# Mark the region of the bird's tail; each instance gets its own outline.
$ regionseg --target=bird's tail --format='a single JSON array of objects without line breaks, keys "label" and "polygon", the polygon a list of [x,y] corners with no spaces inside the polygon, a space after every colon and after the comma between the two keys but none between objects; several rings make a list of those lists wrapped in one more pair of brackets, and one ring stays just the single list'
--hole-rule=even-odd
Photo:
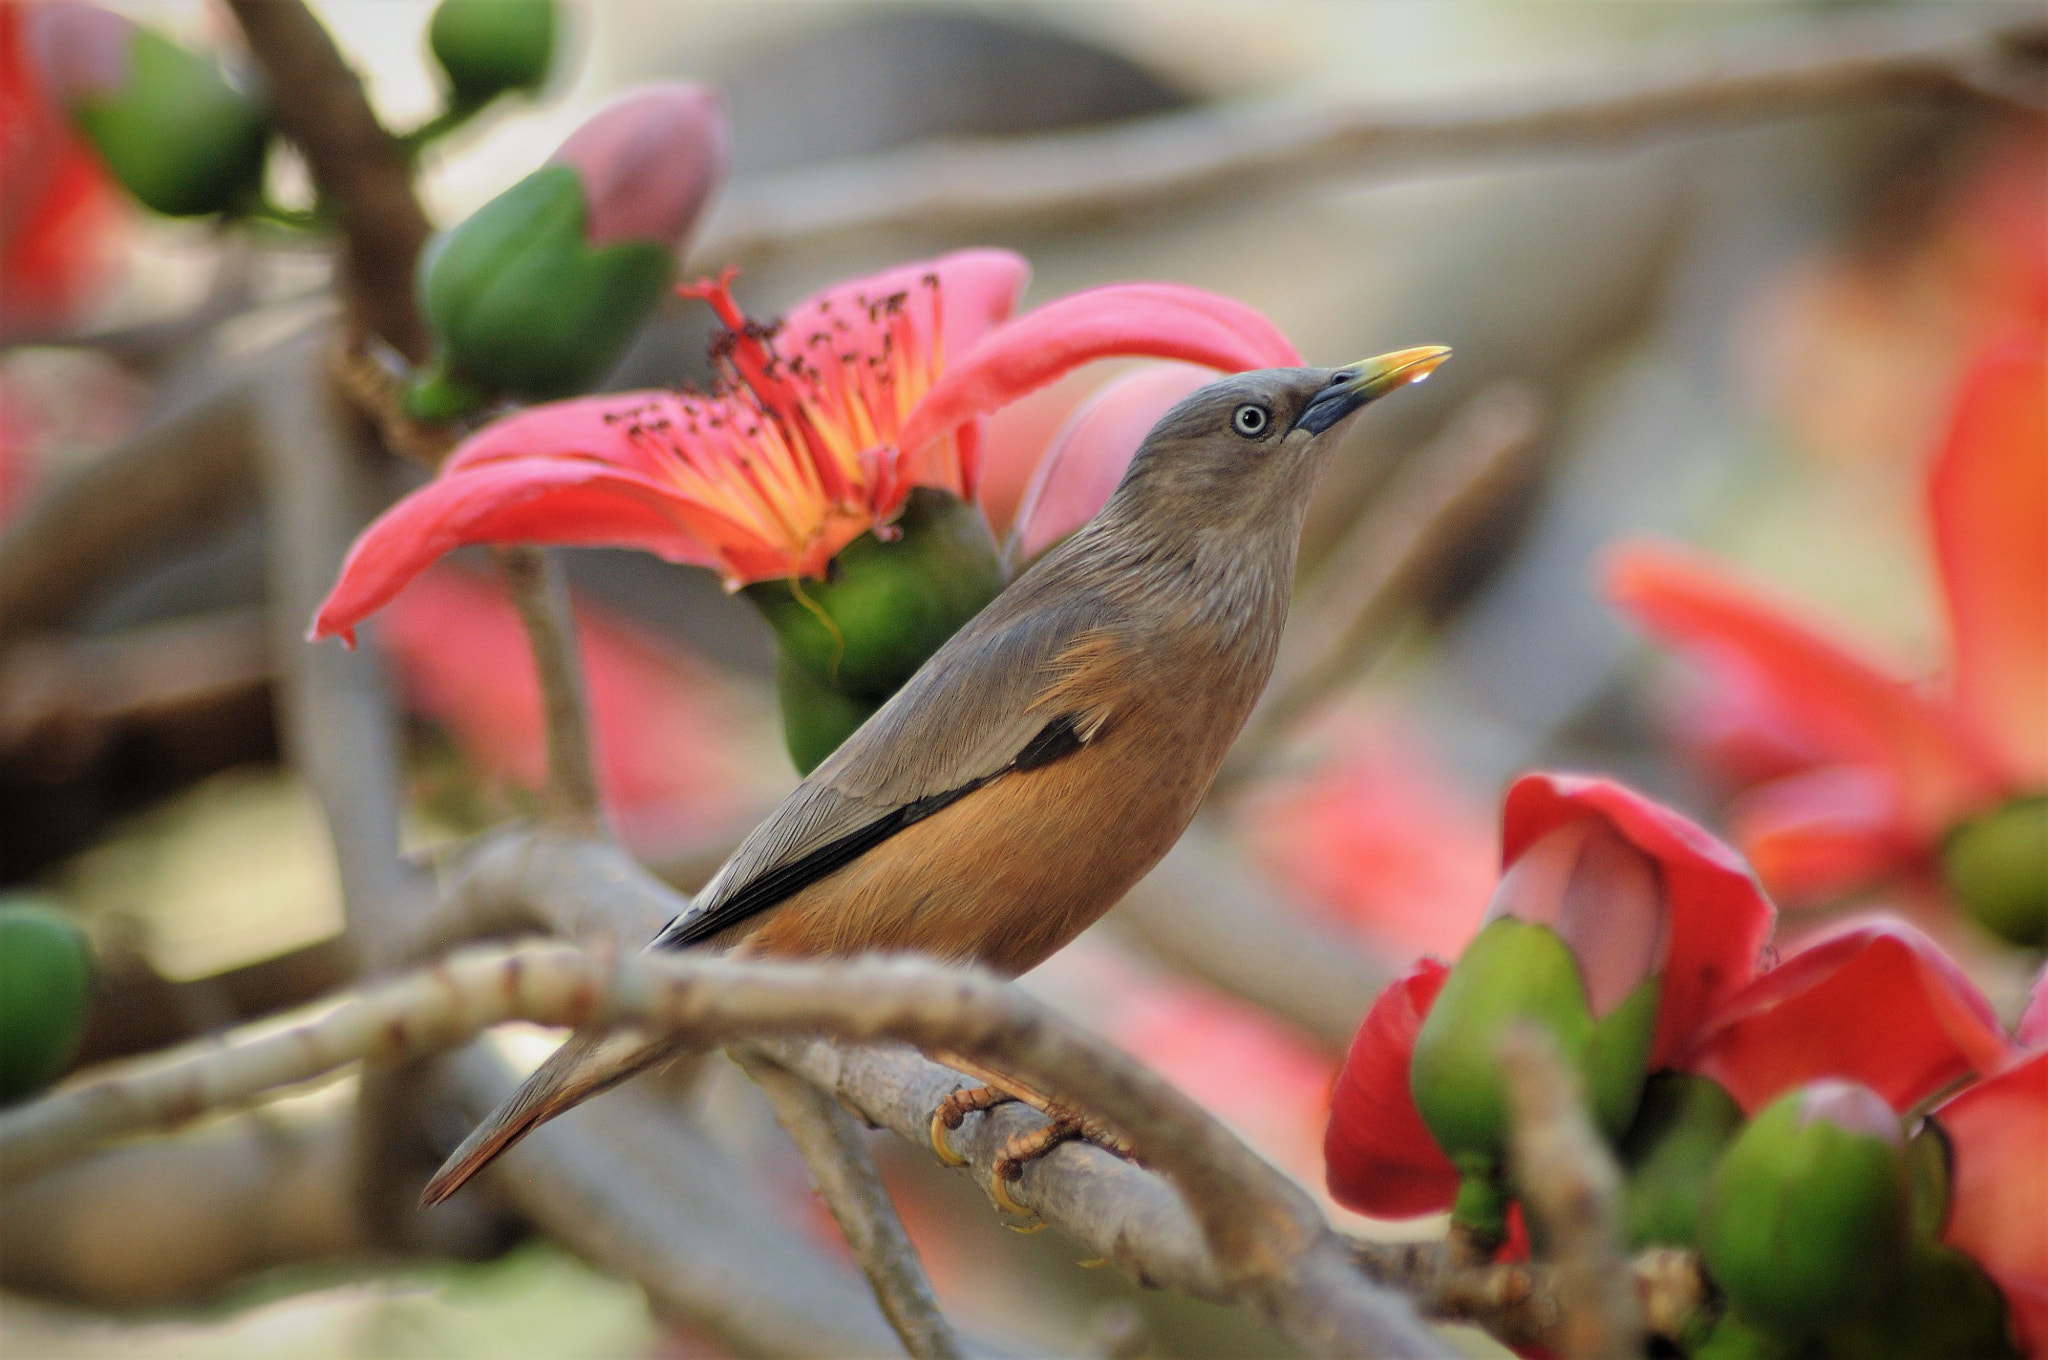
[{"label": "bird's tail", "polygon": [[507,1148],[541,1123],[675,1054],[682,1046],[670,1038],[652,1039],[638,1031],[627,1029],[593,1036],[573,1035],[508,1098],[486,1117],[440,1167],[421,1193],[421,1207],[439,1204]]}]

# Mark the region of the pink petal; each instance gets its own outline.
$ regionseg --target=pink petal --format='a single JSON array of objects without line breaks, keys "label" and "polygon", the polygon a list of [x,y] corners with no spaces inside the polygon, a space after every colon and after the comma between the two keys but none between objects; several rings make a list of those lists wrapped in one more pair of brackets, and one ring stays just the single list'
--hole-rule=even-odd
[{"label": "pink petal", "polygon": [[717,517],[666,494],[660,485],[599,463],[564,459],[525,458],[445,474],[400,501],[369,526],[352,547],[335,586],[315,617],[311,637],[351,636],[355,625],[391,599],[405,584],[448,551],[467,544],[529,542],[641,548],[673,561],[705,565],[724,564],[707,543],[731,534]]},{"label": "pink petal", "polygon": [[994,412],[982,422],[982,461],[976,496],[989,525],[999,542],[1008,534],[1024,494],[1055,436],[1078,408],[1105,385],[1100,371],[1079,370]]},{"label": "pink petal", "polygon": [[1681,1061],[1683,1068],[1718,1080],[1745,1110],[1753,1112],[1787,1090],[1817,1078],[1842,1078],[1868,1085],[1899,1111],[1911,1108],[1960,1078],[2000,1070],[2015,1054],[1987,1001],[1955,964],[1930,940],[1904,923],[1883,921],[1852,927],[1805,946],[1720,1006]]},{"label": "pink petal", "polygon": [[1914,864],[1924,848],[1901,819],[1894,783],[1863,765],[1821,767],[1761,786],[1738,798],[1729,814],[1730,833],[1773,896],[1792,905],[1827,902],[1887,874]]},{"label": "pink petal", "polygon": [[1659,864],[1669,919],[1658,1023],[1651,1058],[1653,1067],[1668,1065],[1692,1040],[1714,1009],[1752,979],[1776,914],[1736,852],[1677,813],[1621,785],[1602,778],[1540,773],[1522,776],[1509,791],[1503,807],[1503,865],[1509,866],[1546,833],[1591,814],[1604,818],[1625,840]]},{"label": "pink petal", "polygon": [[1635,541],[1612,553],[1605,572],[1608,597],[1646,630],[1684,651],[1712,672],[1725,673],[1775,703],[1791,725],[1832,761],[1868,766],[1888,778],[1915,831],[1931,839],[1959,814],[1996,795],[2001,781],[1985,754],[1952,709],[1887,674],[1884,668],[1830,637],[1827,630],[1704,556],[1666,545]]},{"label": "pink petal", "polygon": [[2027,1356],[2048,1355],[2048,1155],[2048,1052],[2038,1053],[1974,1085],[1940,1107],[1935,1117],[1953,1143],[1954,1163],[1950,1217],[1943,1234],[1945,1240],[1975,1259],[1997,1280],[2006,1296],[2016,1337]]},{"label": "pink petal", "polygon": [[731,135],[722,97],[713,86],[673,81],[626,93],[584,123],[564,141],[548,160],[575,168],[584,187],[586,210],[585,236],[594,247],[639,239],[679,248],[724,180],[731,156]]},{"label": "pink petal", "polygon": [[26,48],[51,96],[66,106],[117,92],[129,82],[132,66],[132,41],[136,27],[129,19],[94,5],[71,0],[59,0],[15,11],[26,20]]},{"label": "pink petal", "polygon": [[1216,370],[1189,364],[1149,365],[1106,385],[1067,420],[1046,449],[1022,501],[1013,528],[1019,562],[1028,562],[1095,515],[1117,486],[1140,444],[1160,418],[1184,397],[1217,378]]},{"label": "pink petal", "polygon": [[[928,278],[937,278],[942,315],[938,336],[942,364],[971,350],[984,336],[1010,319],[1030,279],[1030,263],[1014,252],[991,248],[969,248],[924,261],[910,262],[832,285],[793,304],[784,314],[788,327],[799,334],[807,317],[829,311],[851,321],[869,303],[900,293],[916,294]],[[923,308],[913,307],[908,312],[926,345],[935,338],[925,332]]]},{"label": "pink petal", "polygon": [[1230,372],[1301,364],[1300,356],[1273,324],[1252,308],[1219,295],[1180,285],[1143,283],[1102,286],[1059,298],[996,330],[968,353],[949,352],[945,373],[904,421],[899,446],[914,452],[959,425],[994,410],[1092,360],[1121,356],[1141,356],[1184,361]]},{"label": "pink petal", "polygon": [[[662,466],[647,441],[632,437],[635,429],[685,430],[692,421],[677,393],[656,390],[609,393],[535,405],[493,422],[462,442],[441,465],[442,477],[513,459],[540,458],[595,459],[621,471],[659,478]],[[693,397],[692,404],[701,410],[731,411],[731,403]]]},{"label": "pink petal", "polygon": [[2030,989],[2029,1000],[2015,1028],[2014,1037],[2021,1046],[2029,1050],[2048,1049],[2048,964],[2044,964],[2036,974]]},{"label": "pink petal", "polygon": [[1932,469],[1928,489],[1934,539],[1951,621],[1956,700],[2002,757],[2013,783],[2048,783],[2048,363],[2036,345],[2007,344],[1983,353],[1964,375],[1950,428]]},{"label": "pink petal", "polygon": [[1442,962],[1426,958],[1381,993],[1363,1020],[1336,1081],[1325,1143],[1326,1177],[1335,1200],[1362,1213],[1387,1218],[1410,1217],[1449,1209],[1458,1187],[1458,1173],[1425,1127],[1411,1094],[1409,1073],[1416,1035],[1450,972]]}]

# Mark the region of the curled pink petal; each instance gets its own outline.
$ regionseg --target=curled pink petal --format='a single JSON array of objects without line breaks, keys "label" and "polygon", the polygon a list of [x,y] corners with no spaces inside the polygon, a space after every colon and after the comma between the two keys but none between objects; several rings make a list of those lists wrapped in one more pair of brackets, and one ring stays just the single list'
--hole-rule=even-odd
[{"label": "curled pink petal", "polygon": [[1589,1007],[1595,1019],[1605,1018],[1662,965],[1668,941],[1669,909],[1657,863],[1625,839],[1607,819],[1597,814],[1557,825],[1532,842],[1507,867],[1489,906],[1488,917],[1505,916],[1550,927],[1568,946],[1579,966]]},{"label": "curled pink petal", "polygon": [[25,8],[27,49],[52,97],[68,106],[118,91],[129,82],[131,62],[131,42],[136,26],[124,16],[78,0],[58,0]]},{"label": "curled pink petal", "polygon": [[574,131],[549,159],[576,169],[584,187],[586,207],[585,235],[594,247],[641,239],[673,248],[682,244],[725,179],[731,156],[731,134],[721,94],[709,85],[676,82],[650,86],[621,96]]},{"label": "curled pink petal", "polygon": [[1503,808],[1503,864],[1512,865],[1536,842],[1551,831],[1593,815],[1603,818],[1623,840],[1656,862],[1669,915],[1658,1023],[1651,1055],[1651,1067],[1668,1065],[1692,1039],[1710,1012],[1752,979],[1776,914],[1739,857],[1729,847],[1673,811],[1611,780],[1582,776],[1540,773],[1522,776],[1510,789]]},{"label": "curled pink petal", "polygon": [[1952,421],[1928,479],[1930,513],[1951,626],[1956,699],[2004,761],[2011,781],[2021,785],[2048,785],[2048,361],[2037,344],[2013,343],[1995,347],[1974,362],[1964,376]]},{"label": "curled pink petal", "polygon": [[1023,497],[1012,529],[1019,562],[1028,562],[1095,515],[1116,488],[1141,442],[1162,417],[1180,400],[1218,377],[1214,369],[1188,364],[1152,364],[1110,382],[1070,417],[1048,446]]},{"label": "curled pink petal", "polygon": [[1681,1068],[1715,1079],[1749,1112],[1807,1081],[1829,1077],[1857,1081],[1873,1089],[1896,1110],[1908,1110],[1964,1076],[1999,1071],[2015,1053],[1983,994],[1933,942],[1903,922],[1879,921],[1842,930],[1803,947],[1719,1006],[1679,1060]]},{"label": "curled pink petal", "polygon": [[1301,364],[1300,356],[1270,322],[1249,306],[1199,289],[1167,284],[1121,284],[1099,287],[1057,299],[998,329],[964,355],[949,355],[945,373],[911,412],[900,431],[900,447],[915,451],[965,422],[994,410],[1092,360],[1122,356],[1140,356],[1183,361],[1231,372]]},{"label": "curled pink petal", "polygon": [[1416,1036],[1450,971],[1442,962],[1425,958],[1382,992],[1361,1023],[1333,1089],[1331,1116],[1324,1142],[1328,1189],[1337,1201],[1362,1213],[1387,1218],[1410,1217],[1449,1209],[1460,1177],[1423,1122],[1411,1093],[1409,1076]]},{"label": "curled pink petal", "polygon": [[447,552],[465,544],[521,542],[636,547],[674,561],[710,565],[720,561],[654,483],[599,464],[525,458],[437,479],[399,502],[366,529],[345,559],[337,582],[315,617],[310,637],[352,636],[355,625],[390,600],[406,583]]}]

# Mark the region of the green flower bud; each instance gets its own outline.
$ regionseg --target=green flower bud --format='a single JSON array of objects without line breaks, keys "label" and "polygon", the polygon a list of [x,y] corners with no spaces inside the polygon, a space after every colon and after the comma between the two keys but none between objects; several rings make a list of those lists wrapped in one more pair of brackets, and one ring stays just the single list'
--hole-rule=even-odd
[{"label": "green flower bud", "polygon": [[1815,1360],[1811,1348],[1757,1329],[1732,1313],[1723,1313],[1713,1324],[1704,1337],[1685,1351],[1691,1360]]},{"label": "green flower bud", "polygon": [[169,216],[190,216],[247,209],[260,195],[270,128],[263,102],[227,80],[216,61],[176,45],[151,30],[86,4],[60,3],[33,11],[30,45],[45,79],[115,178],[143,205]]},{"label": "green flower bud", "polygon": [[1695,1244],[1700,1204],[1709,1178],[1725,1149],[1741,1130],[1745,1119],[1737,1103],[1712,1079],[1689,1074],[1660,1071],[1646,1082],[1639,1111],[1618,1149],[1625,1172],[1624,1221],[1630,1249],[1661,1245],[1689,1247]]},{"label": "green flower bud", "polygon": [[2048,947],[2048,794],[2018,798],[1951,832],[1942,850],[1943,873],[1953,892],[1980,924],[2011,943],[2032,948]]},{"label": "green flower bud", "polygon": [[729,134],[717,92],[698,85],[668,84],[627,95],[593,117],[566,140],[549,162],[428,245],[419,273],[420,304],[437,341],[437,360],[408,393],[407,409],[420,418],[446,419],[466,412],[461,403],[502,395],[544,401],[589,391],[611,370],[673,278],[675,252],[722,181],[729,155]]},{"label": "green flower bud", "polygon": [[547,79],[560,21],[554,0],[442,0],[432,15],[428,33],[431,51],[447,75],[458,103],[481,105],[503,92],[538,89]]},{"label": "green flower bud", "polygon": [[1700,1215],[1699,1244],[1704,1264],[1739,1313],[1750,1324],[1787,1336],[1813,1336],[1847,1323],[1876,1307],[1903,1267],[1911,1231],[1908,1175],[1898,1118],[1875,1092],[1854,1083],[1831,1080],[1809,1084],[1778,1099],[1757,1116],[1729,1147],[1708,1184]]},{"label": "green flower bud", "polygon": [[866,534],[838,553],[826,582],[783,579],[753,583],[743,590],[776,631],[780,653],[778,669],[787,744],[800,771],[807,773],[919,669],[925,660],[1002,590],[1003,577],[993,540],[979,510],[939,490],[918,487],[911,492],[890,541]]},{"label": "green flower bud", "polygon": [[2006,1304],[1997,1286],[1969,1256],[1934,1241],[1916,1242],[1902,1272],[1883,1293],[1874,1309],[1827,1336],[1830,1360],[2021,1360],[2009,1334]]},{"label": "green flower bud", "polygon": [[23,894],[0,899],[0,1103],[11,1102],[38,1091],[63,1075],[77,1049],[90,1008],[93,972],[91,950],[83,933],[67,915]]}]

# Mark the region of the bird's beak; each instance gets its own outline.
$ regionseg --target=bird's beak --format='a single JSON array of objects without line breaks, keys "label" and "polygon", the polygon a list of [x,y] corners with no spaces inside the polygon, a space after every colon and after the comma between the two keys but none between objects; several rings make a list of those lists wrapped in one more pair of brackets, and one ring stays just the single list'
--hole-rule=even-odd
[{"label": "bird's beak", "polygon": [[1361,407],[1402,385],[1422,381],[1452,353],[1447,346],[1423,346],[1391,352],[1336,369],[1329,383],[1311,399],[1295,422],[1295,427],[1318,435]]}]

